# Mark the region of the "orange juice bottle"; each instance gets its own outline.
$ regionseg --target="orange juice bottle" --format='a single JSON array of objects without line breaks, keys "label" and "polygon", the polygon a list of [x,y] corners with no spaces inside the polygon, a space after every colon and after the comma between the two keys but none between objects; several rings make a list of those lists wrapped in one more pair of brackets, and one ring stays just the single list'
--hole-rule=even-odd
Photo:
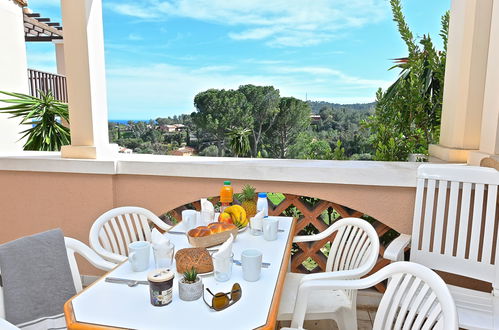
[{"label": "orange juice bottle", "polygon": [[224,185],[221,189],[220,194],[220,199],[221,205],[220,212],[223,212],[226,208],[230,206],[230,205],[233,201],[233,189],[230,181],[224,181]]}]

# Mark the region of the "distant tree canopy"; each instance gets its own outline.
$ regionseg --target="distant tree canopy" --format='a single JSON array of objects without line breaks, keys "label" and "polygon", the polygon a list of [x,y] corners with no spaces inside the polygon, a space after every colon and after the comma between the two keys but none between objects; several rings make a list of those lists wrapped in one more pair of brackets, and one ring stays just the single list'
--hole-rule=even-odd
[{"label": "distant tree canopy", "polygon": [[226,134],[230,128],[236,127],[251,128],[254,120],[250,112],[251,105],[247,100],[244,94],[236,90],[224,90],[210,89],[195,96],[194,101],[197,111],[191,114],[194,124],[212,136],[218,148],[219,156],[224,156],[224,151]]},{"label": "distant tree canopy", "polygon": [[195,113],[158,119],[148,122],[131,122],[127,125],[120,124],[110,125],[110,140],[137,152],[164,154],[185,145],[195,148],[200,156],[271,157],[275,158],[379,160],[407,160],[408,153],[427,153],[428,144],[438,142],[442,104],[444,75],[449,17],[447,12],[442,18],[441,36],[444,43],[444,49],[437,52],[429,35],[424,35],[419,41],[415,39],[405,20],[399,0],[390,0],[394,19],[408,50],[408,57],[398,59],[394,68],[401,69],[400,76],[386,91],[378,90],[375,102],[364,104],[335,104],[323,101],[304,101],[291,97],[281,97],[279,90],[272,86],[241,85],[238,89],[211,89],[198,93],[194,99]]},{"label": "distant tree canopy", "polygon": [[309,105],[305,102],[292,97],[281,98],[278,110],[272,130],[267,139],[267,145],[271,145],[274,147],[269,149],[271,157],[280,158],[286,158],[288,155],[288,149],[295,141],[299,133],[307,129],[310,125],[310,118],[311,110]]}]

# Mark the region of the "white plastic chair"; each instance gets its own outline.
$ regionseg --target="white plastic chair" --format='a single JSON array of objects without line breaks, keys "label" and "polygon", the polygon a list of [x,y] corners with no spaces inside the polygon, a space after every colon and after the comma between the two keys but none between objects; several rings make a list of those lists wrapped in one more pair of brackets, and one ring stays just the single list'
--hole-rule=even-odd
[{"label": "white plastic chair", "polygon": [[115,208],[104,213],[95,221],[91,228],[89,237],[90,245],[97,253],[105,259],[116,264],[125,261],[128,255],[128,246],[131,242],[138,241],[151,241],[151,223],[164,231],[168,231],[172,226],[168,225],[149,210],[139,207],[132,207],[128,206]]},{"label": "white plastic chair", "polygon": [[[292,328],[284,328],[280,330],[302,329],[308,305],[315,296],[315,292],[319,290],[354,290],[368,288],[384,280],[389,279],[388,285],[377,310],[372,330],[407,329],[413,330],[422,329],[449,330],[458,329],[458,322],[456,308],[452,297],[444,281],[434,272],[428,268],[418,264],[409,262],[396,262],[363,279],[351,280],[326,280],[308,281],[301,284],[299,288],[298,296],[291,325]],[[353,325],[348,327],[354,329]]]},{"label": "white plastic chair", "polygon": [[[293,313],[299,300],[297,296],[299,287],[306,283],[324,280],[343,279],[357,279],[368,273],[375,266],[379,252],[379,238],[374,228],[367,221],[357,218],[343,218],[334,223],[324,231],[316,235],[296,236],[292,242],[306,242],[322,240],[336,232],[336,236],[332,242],[326,265],[326,271],[322,273],[311,274],[287,273],[278,314],[278,320],[289,320],[293,317]],[[357,329],[356,302],[357,290],[320,290],[310,297],[304,317],[309,320],[332,319],[338,323],[340,329]]]},{"label": "white plastic chair", "polygon": [[410,261],[424,265],[432,269],[463,276],[491,283],[493,292],[485,292],[449,285],[449,289],[455,300],[458,312],[460,327],[468,329],[499,329],[499,236],[497,230],[497,193],[499,181],[499,172],[491,168],[456,165],[427,164],[419,166],[412,235],[401,235],[388,246],[384,254],[385,259],[396,261],[403,260],[405,248],[411,243]]},{"label": "white plastic chair", "polygon": [[[113,269],[116,265],[103,259],[85,244],[73,238],[65,237],[64,239],[69,263],[75,287],[78,294],[82,289],[82,283],[80,273],[75,258],[75,254],[79,254],[83,257],[95,267],[102,270],[109,271]],[[5,311],[3,295],[3,289],[0,285],[0,329],[10,330],[11,329],[18,329],[18,328],[5,320]]]}]

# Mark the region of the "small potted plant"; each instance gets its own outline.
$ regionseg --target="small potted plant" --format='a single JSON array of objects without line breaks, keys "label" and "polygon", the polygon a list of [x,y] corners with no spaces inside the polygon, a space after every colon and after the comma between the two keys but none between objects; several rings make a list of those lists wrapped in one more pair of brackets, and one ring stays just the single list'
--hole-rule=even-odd
[{"label": "small potted plant", "polygon": [[202,296],[203,292],[203,284],[201,279],[198,275],[197,271],[193,266],[191,269],[184,272],[183,277],[179,282],[179,296],[181,300],[188,301],[193,301],[198,299]]}]

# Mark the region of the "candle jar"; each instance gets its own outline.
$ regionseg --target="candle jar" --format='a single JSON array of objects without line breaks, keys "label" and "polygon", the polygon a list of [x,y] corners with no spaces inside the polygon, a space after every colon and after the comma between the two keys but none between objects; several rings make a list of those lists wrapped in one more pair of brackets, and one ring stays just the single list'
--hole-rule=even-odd
[{"label": "candle jar", "polygon": [[153,271],[148,274],[149,287],[150,291],[150,301],[153,306],[165,306],[172,302],[173,285],[174,273],[170,270],[165,268],[163,269],[158,269]]}]

